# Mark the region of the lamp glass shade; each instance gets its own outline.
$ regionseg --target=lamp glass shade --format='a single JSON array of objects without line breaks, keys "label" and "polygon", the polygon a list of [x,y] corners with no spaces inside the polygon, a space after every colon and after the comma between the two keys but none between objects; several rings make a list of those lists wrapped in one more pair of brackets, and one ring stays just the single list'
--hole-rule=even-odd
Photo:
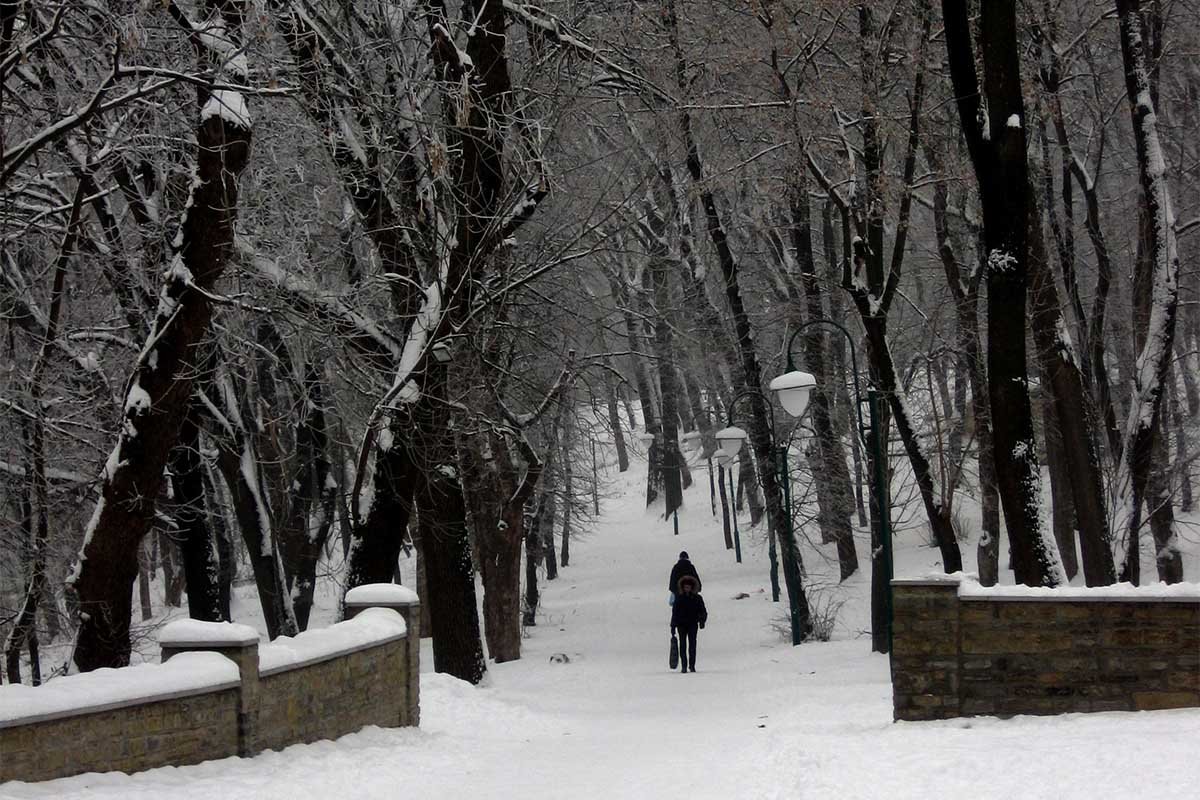
[{"label": "lamp glass shade", "polygon": [[808,407],[812,389],[816,386],[816,381],[813,375],[799,370],[793,370],[777,377],[771,381],[769,388],[777,397],[781,405],[788,414],[796,419],[803,416]]},{"label": "lamp glass shade", "polygon": [[746,431],[738,427],[728,427],[716,432],[716,438],[719,446],[722,452],[729,458],[734,458],[740,450],[744,441],[748,438]]},{"label": "lamp glass shade", "polygon": [[440,364],[448,364],[452,359],[452,354],[448,345],[444,342],[439,341],[433,344],[431,348],[432,355],[436,362]]}]

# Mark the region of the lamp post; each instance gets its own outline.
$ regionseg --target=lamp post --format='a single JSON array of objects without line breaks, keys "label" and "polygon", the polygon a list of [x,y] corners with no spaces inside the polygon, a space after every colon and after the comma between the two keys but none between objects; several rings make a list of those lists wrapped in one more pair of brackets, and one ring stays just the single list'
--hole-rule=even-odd
[{"label": "lamp post", "polygon": [[817,385],[813,376],[796,369],[792,354],[792,346],[798,335],[812,327],[823,326],[835,329],[844,336],[850,347],[859,436],[865,438],[874,463],[872,482],[872,490],[876,500],[879,540],[882,547],[886,584],[884,600],[887,630],[889,657],[892,649],[893,629],[893,606],[892,597],[893,559],[889,504],[887,492],[885,457],[885,445],[880,428],[880,393],[872,386],[868,386],[866,404],[868,408],[869,426],[864,425],[862,407],[864,403],[860,390],[860,378],[854,341],[845,327],[831,320],[817,319],[799,326],[788,340],[786,350],[787,372],[771,381],[770,389],[775,393],[784,409],[795,418],[801,417],[807,409],[812,389]]},{"label": "lamp post", "polygon": [[[792,496],[787,461],[787,444],[780,442],[776,433],[773,419],[768,415],[771,428],[772,445],[776,452],[784,515],[785,530],[776,534],[787,535],[787,542],[794,542],[792,515]],[[715,434],[719,445],[732,460],[748,437],[744,430],[733,426],[733,411],[738,402],[751,396],[766,397],[756,389],[746,389],[736,395],[728,405],[728,427]],[[801,631],[799,599],[789,588],[789,612],[792,641],[793,646],[800,644],[802,636]],[[778,563],[776,557],[771,557],[771,575],[773,600],[779,601]],[[799,580],[795,579],[789,586],[800,586]],[[784,569],[789,569],[789,561],[785,558]],[[810,377],[809,388],[816,383]]]}]

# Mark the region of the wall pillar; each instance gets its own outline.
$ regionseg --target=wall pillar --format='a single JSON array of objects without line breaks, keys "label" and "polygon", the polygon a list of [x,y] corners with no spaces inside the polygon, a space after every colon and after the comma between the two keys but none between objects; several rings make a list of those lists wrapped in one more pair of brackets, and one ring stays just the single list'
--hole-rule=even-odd
[{"label": "wall pillar", "polygon": [[258,752],[259,665],[258,654],[259,633],[253,627],[236,623],[210,622],[186,619],[168,623],[160,632],[161,661],[165,663],[173,656],[179,653],[192,651],[215,652],[225,656],[238,665],[241,683],[239,694],[238,723],[238,756],[252,756]]},{"label": "wall pillar", "polygon": [[416,592],[406,586],[380,583],[356,587],[347,592],[344,599],[344,616],[348,621],[366,608],[378,607],[391,609],[399,613],[406,623],[405,655],[407,662],[405,688],[405,700],[399,725],[419,726],[419,695],[421,602]]},{"label": "wall pillar", "polygon": [[908,720],[945,719],[960,716],[959,671],[959,652],[960,624],[958,591],[959,579],[947,577],[917,580],[894,580],[894,633],[892,663],[894,718]]}]

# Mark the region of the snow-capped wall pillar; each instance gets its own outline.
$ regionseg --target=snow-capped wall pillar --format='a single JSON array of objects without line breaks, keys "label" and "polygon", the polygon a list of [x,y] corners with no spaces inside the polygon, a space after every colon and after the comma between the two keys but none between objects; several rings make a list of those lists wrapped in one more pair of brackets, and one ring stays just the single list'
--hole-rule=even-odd
[{"label": "snow-capped wall pillar", "polygon": [[351,620],[364,609],[375,607],[392,609],[401,615],[405,622],[408,631],[406,640],[407,662],[405,715],[400,721],[400,725],[419,726],[419,666],[421,633],[420,629],[421,605],[418,594],[407,586],[378,583],[359,586],[347,592],[344,599],[344,619]]},{"label": "snow-capped wall pillar", "polygon": [[227,657],[237,665],[240,675],[238,714],[238,756],[250,756],[257,752],[259,674],[258,631],[250,626],[225,622],[209,622],[187,619],[168,623],[159,634],[162,663],[183,652],[215,652]]}]

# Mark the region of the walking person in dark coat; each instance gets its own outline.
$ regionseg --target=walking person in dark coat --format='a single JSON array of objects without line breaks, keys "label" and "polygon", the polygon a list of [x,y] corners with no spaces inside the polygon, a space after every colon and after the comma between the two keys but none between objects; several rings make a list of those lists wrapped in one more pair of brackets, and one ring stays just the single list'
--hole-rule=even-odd
[{"label": "walking person in dark coat", "polygon": [[679,556],[679,560],[673,567],[669,578],[668,589],[672,596],[671,600],[673,605],[675,597],[678,593],[680,579],[685,576],[692,576],[696,582],[694,590],[697,594],[701,591],[702,585],[699,576],[686,551],[682,551]]},{"label": "walking person in dark coat", "polygon": [[697,629],[703,629],[707,620],[707,612],[703,599],[698,592],[699,580],[691,575],[685,575],[679,580],[677,595],[672,609],[671,626],[672,634],[678,633],[680,649],[680,662],[681,672],[695,672],[697,637]]}]

